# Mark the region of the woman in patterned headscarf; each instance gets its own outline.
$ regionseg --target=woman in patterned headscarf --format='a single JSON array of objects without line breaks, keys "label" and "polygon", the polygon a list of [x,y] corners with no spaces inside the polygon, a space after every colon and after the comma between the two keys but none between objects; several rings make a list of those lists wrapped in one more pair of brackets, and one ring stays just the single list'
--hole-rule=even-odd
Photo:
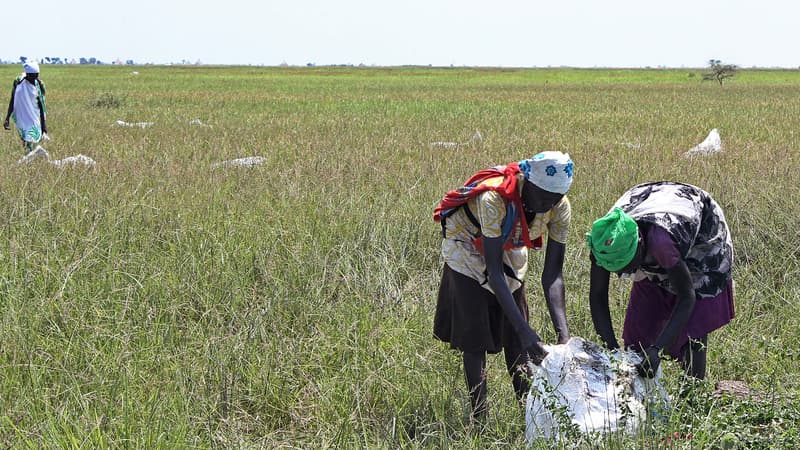
[{"label": "woman in patterned headscarf", "polygon": [[526,375],[519,369],[530,361],[538,364],[547,354],[537,334],[528,323],[528,311],[523,282],[527,268],[528,248],[541,249],[544,233],[548,236],[541,281],[553,324],[561,344],[570,339],[567,325],[562,269],[571,211],[566,194],[572,182],[573,164],[568,155],[560,152],[542,152],[529,159],[480,171],[459,188],[448,192],[435,210],[434,219],[441,222],[443,235],[442,252],[445,261],[434,321],[434,336],[463,353],[463,364],[472,407],[471,418],[484,417],[486,412],[486,353],[504,352],[506,364],[518,399],[522,400],[529,389]]},{"label": "woman in patterned headscarf", "polygon": [[586,240],[591,250],[590,307],[595,329],[608,348],[618,348],[610,316],[608,300],[609,272],[634,279],[622,334],[625,346],[641,352],[645,359],[637,368],[642,376],[652,377],[659,366],[662,352],[680,361],[687,374],[702,380],[706,375],[707,334],[730,322],[735,317],[732,280],[733,248],[729,230],[722,210],[708,193],[694,186],[673,182],[663,181],[637,185],[625,193],[606,216],[595,221]]}]

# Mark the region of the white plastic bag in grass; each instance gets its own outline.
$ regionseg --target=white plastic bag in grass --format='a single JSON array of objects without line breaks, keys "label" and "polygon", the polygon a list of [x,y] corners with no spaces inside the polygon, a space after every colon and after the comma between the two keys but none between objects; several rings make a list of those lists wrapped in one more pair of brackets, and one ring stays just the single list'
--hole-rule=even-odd
[{"label": "white plastic bag in grass", "polygon": [[137,122],[133,123],[127,122],[121,120],[117,120],[115,123],[117,126],[131,128],[143,128],[143,129],[151,126],[154,125],[154,122]]},{"label": "white plastic bag in grass", "polygon": [[202,121],[198,118],[196,118],[189,121],[189,125],[192,125],[206,128],[210,128],[213,126],[206,124],[202,123]]},{"label": "white plastic bag in grass", "polygon": [[34,149],[28,152],[16,162],[19,164],[26,164],[39,159],[49,160],[49,152],[38,144]]},{"label": "white plastic bag in grass", "polygon": [[549,353],[540,366],[531,366],[532,374],[531,390],[526,403],[526,438],[530,444],[540,438],[562,440],[571,433],[599,433],[623,430],[633,433],[646,417],[649,406],[654,413],[664,410],[668,404],[668,397],[660,382],[661,372],[660,366],[653,380],[639,377],[634,365],[642,359],[637,353],[625,351],[610,352],[593,343],[574,336],[567,344],[545,346]]},{"label": "white plastic bag in grass", "polygon": [[483,141],[483,135],[477,130],[466,142],[445,142],[447,141],[431,142],[429,146],[434,147],[455,148],[460,146],[473,145],[480,145]]},{"label": "white plastic bag in grass", "polygon": [[266,158],[259,156],[250,156],[252,157],[247,157],[230,160],[214,163],[212,164],[212,168],[225,167],[251,167],[260,165],[266,162]]},{"label": "white plastic bag in grass", "polygon": [[717,129],[713,128],[703,142],[695,146],[684,154],[685,157],[690,157],[698,155],[704,156],[714,154],[722,151],[722,145],[721,138]]},{"label": "white plastic bag in grass", "polygon": [[81,165],[93,167],[96,166],[96,161],[89,157],[81,154],[78,155],[67,157],[60,160],[54,160],[50,161],[54,166],[61,167],[65,167],[71,165]]}]

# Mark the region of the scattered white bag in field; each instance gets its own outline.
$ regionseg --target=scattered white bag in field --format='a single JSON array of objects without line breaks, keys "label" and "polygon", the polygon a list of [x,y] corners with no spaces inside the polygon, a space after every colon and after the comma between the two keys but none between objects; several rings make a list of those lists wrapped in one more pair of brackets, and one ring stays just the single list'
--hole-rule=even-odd
[{"label": "scattered white bag in field", "polygon": [[206,127],[210,128],[211,126],[212,125],[203,124],[199,118],[197,118],[189,121],[189,125],[199,126],[202,127]]},{"label": "scattered white bag in field", "polygon": [[621,143],[621,145],[630,149],[632,149],[636,150],[640,149],[644,146],[641,142],[637,141],[635,142],[625,142]]},{"label": "scattered white bag in field", "polygon": [[702,156],[713,154],[722,151],[722,145],[720,136],[717,129],[713,128],[703,142],[694,147],[685,153],[684,156],[689,157],[697,155],[704,155]]},{"label": "scattered white bag in field", "polygon": [[483,138],[481,132],[476,130],[476,132],[465,142],[460,143],[458,142],[451,142],[445,141],[431,142],[430,145],[431,147],[454,148],[460,146],[473,144],[478,145],[483,142]]},{"label": "scattered white bag in field", "polygon": [[430,143],[431,148],[432,147],[438,147],[451,148],[458,147],[459,143],[455,142],[436,141],[438,142],[434,142]]},{"label": "scattered white bag in field", "polygon": [[81,154],[64,158],[59,160],[50,160],[49,152],[39,145],[36,148],[21,158],[18,162],[20,164],[26,164],[36,160],[42,159],[57,167],[64,167],[70,165],[77,165],[81,164],[87,166],[94,167],[97,163],[91,158]]},{"label": "scattered white bag in field", "polygon": [[60,160],[54,160],[49,162],[58,167],[64,167],[70,165],[83,165],[93,167],[96,165],[96,161],[89,157],[81,154],[78,155],[67,157]]},{"label": "scattered white bag in field", "polygon": [[155,124],[152,122],[137,122],[131,123],[120,120],[118,120],[115,122],[117,126],[123,127],[134,128],[146,128],[151,126]]},{"label": "scattered white bag in field", "polygon": [[44,159],[49,161],[49,154],[46,149],[38,145],[37,147],[30,151],[18,160],[18,164],[26,164],[38,159]]},{"label": "scattered white bag in field", "polygon": [[266,158],[259,156],[250,156],[252,157],[247,157],[224,161],[212,164],[212,168],[223,167],[251,167],[263,164],[266,160]]},{"label": "scattered white bag in field", "polygon": [[472,136],[470,139],[470,142],[478,144],[482,143],[483,139],[482,134],[477,129],[476,131]]},{"label": "scattered white bag in field", "polygon": [[653,379],[639,377],[634,366],[642,359],[637,353],[626,351],[608,352],[596,344],[574,336],[564,345],[544,345],[549,353],[540,366],[531,365],[532,377],[531,391],[526,403],[526,438],[530,444],[539,438],[562,441],[570,430],[585,433],[598,433],[622,430],[633,433],[646,418],[649,406],[665,409],[668,405],[668,397],[660,382],[661,367]]}]

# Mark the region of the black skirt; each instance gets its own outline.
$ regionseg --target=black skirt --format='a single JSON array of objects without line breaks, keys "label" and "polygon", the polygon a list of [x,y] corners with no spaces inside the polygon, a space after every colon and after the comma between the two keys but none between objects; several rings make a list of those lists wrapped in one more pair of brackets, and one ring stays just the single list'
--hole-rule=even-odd
[{"label": "black skirt", "polygon": [[[440,285],[434,320],[434,336],[439,340],[450,343],[451,348],[462,351],[496,353],[505,348],[520,348],[519,339],[493,293],[483,288],[476,280],[455,271],[445,264]],[[524,284],[512,293],[515,303],[527,322],[529,318]]]}]

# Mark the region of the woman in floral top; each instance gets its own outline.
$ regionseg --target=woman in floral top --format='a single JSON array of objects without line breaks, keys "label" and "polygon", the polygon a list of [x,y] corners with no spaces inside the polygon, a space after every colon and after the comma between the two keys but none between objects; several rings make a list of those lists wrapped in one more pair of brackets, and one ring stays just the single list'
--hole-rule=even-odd
[{"label": "woman in floral top", "polygon": [[459,188],[448,193],[436,209],[434,219],[442,223],[442,253],[445,261],[434,321],[434,336],[462,353],[464,369],[471,402],[471,417],[483,417],[486,412],[486,353],[504,352],[506,364],[517,398],[521,401],[530,388],[526,376],[521,370],[529,362],[539,363],[547,354],[538,335],[528,324],[528,308],[523,281],[528,267],[528,248],[541,249],[544,235],[548,236],[541,281],[550,314],[560,344],[569,340],[562,270],[571,211],[566,194],[572,182],[574,165],[568,155],[560,152],[542,152],[530,159],[481,171]]}]

